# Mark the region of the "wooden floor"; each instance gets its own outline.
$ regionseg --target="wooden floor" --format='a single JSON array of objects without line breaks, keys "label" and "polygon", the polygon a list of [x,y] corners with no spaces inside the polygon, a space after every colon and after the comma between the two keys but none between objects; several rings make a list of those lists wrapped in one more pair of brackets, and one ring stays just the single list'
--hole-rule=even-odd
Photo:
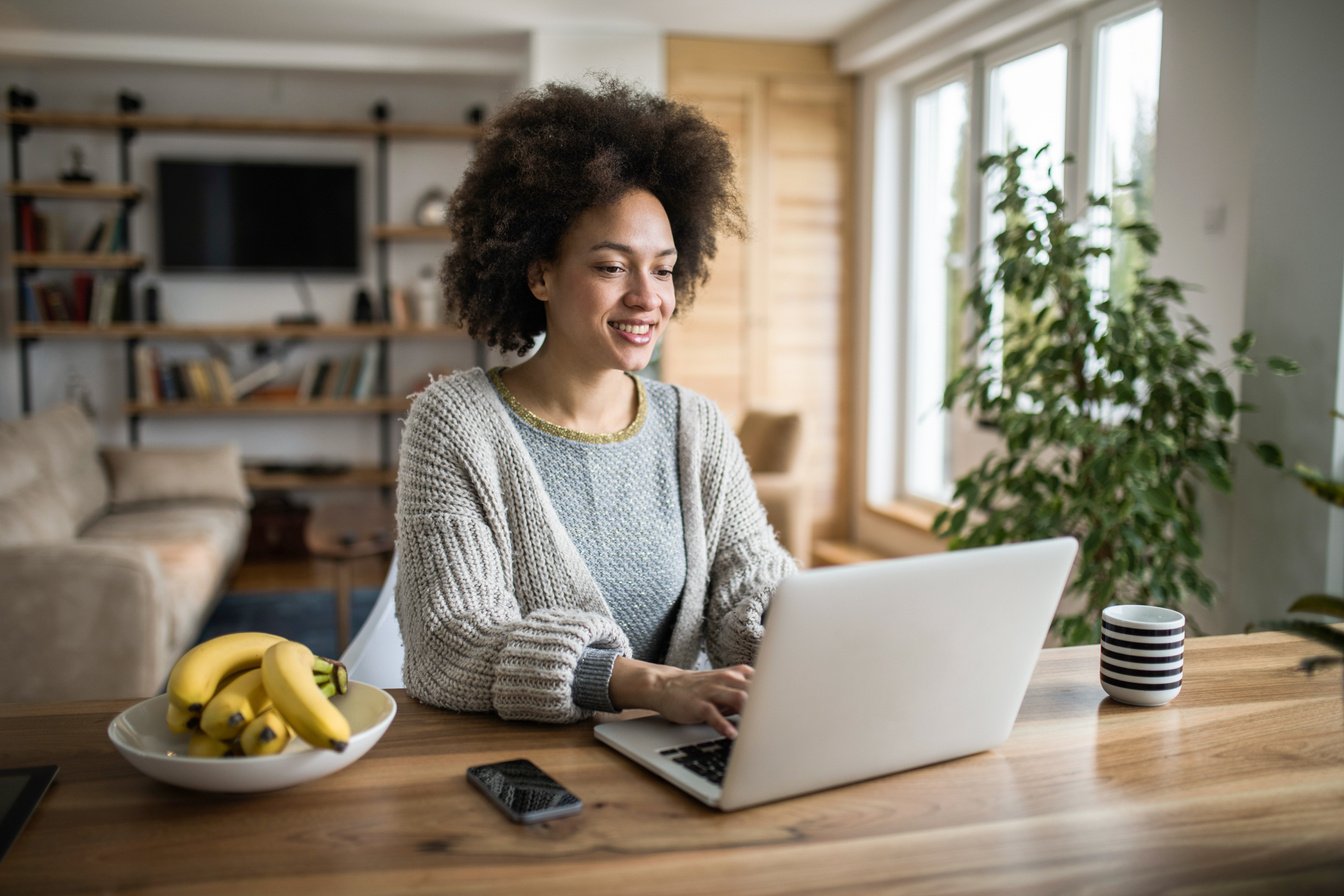
[{"label": "wooden floor", "polygon": [[[229,593],[268,591],[296,591],[334,588],[334,570],[331,563],[313,558],[301,558],[295,560],[262,562],[245,560],[235,573],[226,589]],[[385,579],[390,559],[387,555],[351,561],[353,586],[357,588],[380,587]]]}]

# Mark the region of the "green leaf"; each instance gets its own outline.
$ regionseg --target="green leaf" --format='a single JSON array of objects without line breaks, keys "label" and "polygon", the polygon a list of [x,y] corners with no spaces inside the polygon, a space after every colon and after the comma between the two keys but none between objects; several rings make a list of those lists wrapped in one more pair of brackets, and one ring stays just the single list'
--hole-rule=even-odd
[{"label": "green leaf", "polygon": [[1235,354],[1240,355],[1245,355],[1253,345],[1255,340],[1254,334],[1250,331],[1243,331],[1232,343],[1232,349]]},{"label": "green leaf", "polygon": [[1299,463],[1295,465],[1290,472],[1300,480],[1305,487],[1319,497],[1336,506],[1344,507],[1344,482],[1329,479],[1317,470]]},{"label": "green leaf", "polygon": [[1284,457],[1282,451],[1276,444],[1269,442],[1261,442],[1254,445],[1252,449],[1264,464],[1276,469],[1281,469],[1284,465]]},{"label": "green leaf", "polygon": [[1289,608],[1289,612],[1298,613],[1311,613],[1332,616],[1344,620],[1344,599],[1326,594],[1310,594],[1298,598]]},{"label": "green leaf", "polygon": [[1216,413],[1221,417],[1225,419],[1230,419],[1236,414],[1236,401],[1230,390],[1223,388],[1214,392],[1213,400],[1213,406]]},{"label": "green leaf", "polygon": [[1301,368],[1298,363],[1290,359],[1279,356],[1272,356],[1267,360],[1267,365],[1271,372],[1283,376],[1293,376],[1301,373]]}]

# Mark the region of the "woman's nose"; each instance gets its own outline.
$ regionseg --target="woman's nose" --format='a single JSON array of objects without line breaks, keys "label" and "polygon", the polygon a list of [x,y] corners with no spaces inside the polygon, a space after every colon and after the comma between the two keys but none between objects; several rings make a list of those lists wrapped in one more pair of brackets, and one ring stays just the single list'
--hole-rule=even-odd
[{"label": "woman's nose", "polygon": [[647,310],[654,310],[660,307],[664,300],[660,288],[664,285],[653,274],[635,272],[624,302],[629,306]]}]

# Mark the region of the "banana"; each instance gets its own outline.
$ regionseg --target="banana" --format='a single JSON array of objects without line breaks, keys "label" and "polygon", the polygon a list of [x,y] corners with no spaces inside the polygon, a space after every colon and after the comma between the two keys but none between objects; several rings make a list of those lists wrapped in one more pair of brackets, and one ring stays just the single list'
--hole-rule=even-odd
[{"label": "banana", "polygon": [[276,708],[299,737],[315,747],[343,751],[348,744],[351,734],[349,722],[324,693],[314,678],[314,673],[324,671],[320,665],[334,666],[339,665],[314,656],[308,647],[298,642],[284,640],[270,646],[262,656],[261,671],[264,685]]},{"label": "banana", "polygon": [[214,739],[200,729],[192,734],[187,747],[187,755],[191,757],[204,758],[214,758],[226,756],[232,751],[234,745]]},{"label": "banana", "polygon": [[272,708],[260,714],[245,727],[238,740],[243,754],[249,756],[273,755],[282,751],[292,738],[293,732],[279,712]]},{"label": "banana", "polygon": [[200,713],[219,687],[221,680],[228,675],[259,666],[261,657],[267,648],[285,639],[275,635],[253,632],[245,632],[222,635],[191,648],[175,664],[169,676],[167,690],[171,702],[179,708],[194,713]]},{"label": "banana", "polygon": [[271,706],[272,701],[263,685],[260,669],[256,668],[242,673],[219,689],[209,700],[200,716],[200,729],[219,741],[227,741],[236,738],[247,724]]},{"label": "banana", "polygon": [[197,729],[200,722],[200,714],[189,712],[176,706],[170,701],[167,706],[166,715],[167,728],[174,733],[182,734]]}]

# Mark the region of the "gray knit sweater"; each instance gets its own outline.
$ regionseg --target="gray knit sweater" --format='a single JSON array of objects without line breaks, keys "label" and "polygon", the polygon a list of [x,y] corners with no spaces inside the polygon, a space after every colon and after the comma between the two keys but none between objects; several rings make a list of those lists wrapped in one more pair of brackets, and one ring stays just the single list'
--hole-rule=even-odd
[{"label": "gray knit sweater", "polygon": [[[404,680],[409,694],[425,703],[463,711],[493,711],[506,718],[569,723],[590,714],[573,702],[574,671],[586,648],[610,648],[630,656],[629,644],[551,503],[533,461],[483,370],[474,369],[437,380],[413,402],[403,432],[398,483],[398,551],[397,614],[405,647]],[[686,580],[667,651],[666,663],[691,669],[703,648],[715,667],[753,660],[763,630],[761,619],[773,588],[796,567],[767,523],[742,452],[728,423],[709,400],[680,388],[677,443],[680,501],[686,547]]]},{"label": "gray knit sweater", "polygon": [[[562,429],[557,430],[529,413],[492,373],[492,385],[511,407],[511,418],[541,477],[542,484],[561,521],[625,635],[634,659],[663,662],[686,578],[685,543],[678,488],[677,443],[678,396],[675,386],[639,378],[640,411],[634,424],[600,442],[582,441]],[[573,697],[580,708],[601,711],[616,710],[610,699],[610,680],[618,650],[587,648],[577,665]]]}]

